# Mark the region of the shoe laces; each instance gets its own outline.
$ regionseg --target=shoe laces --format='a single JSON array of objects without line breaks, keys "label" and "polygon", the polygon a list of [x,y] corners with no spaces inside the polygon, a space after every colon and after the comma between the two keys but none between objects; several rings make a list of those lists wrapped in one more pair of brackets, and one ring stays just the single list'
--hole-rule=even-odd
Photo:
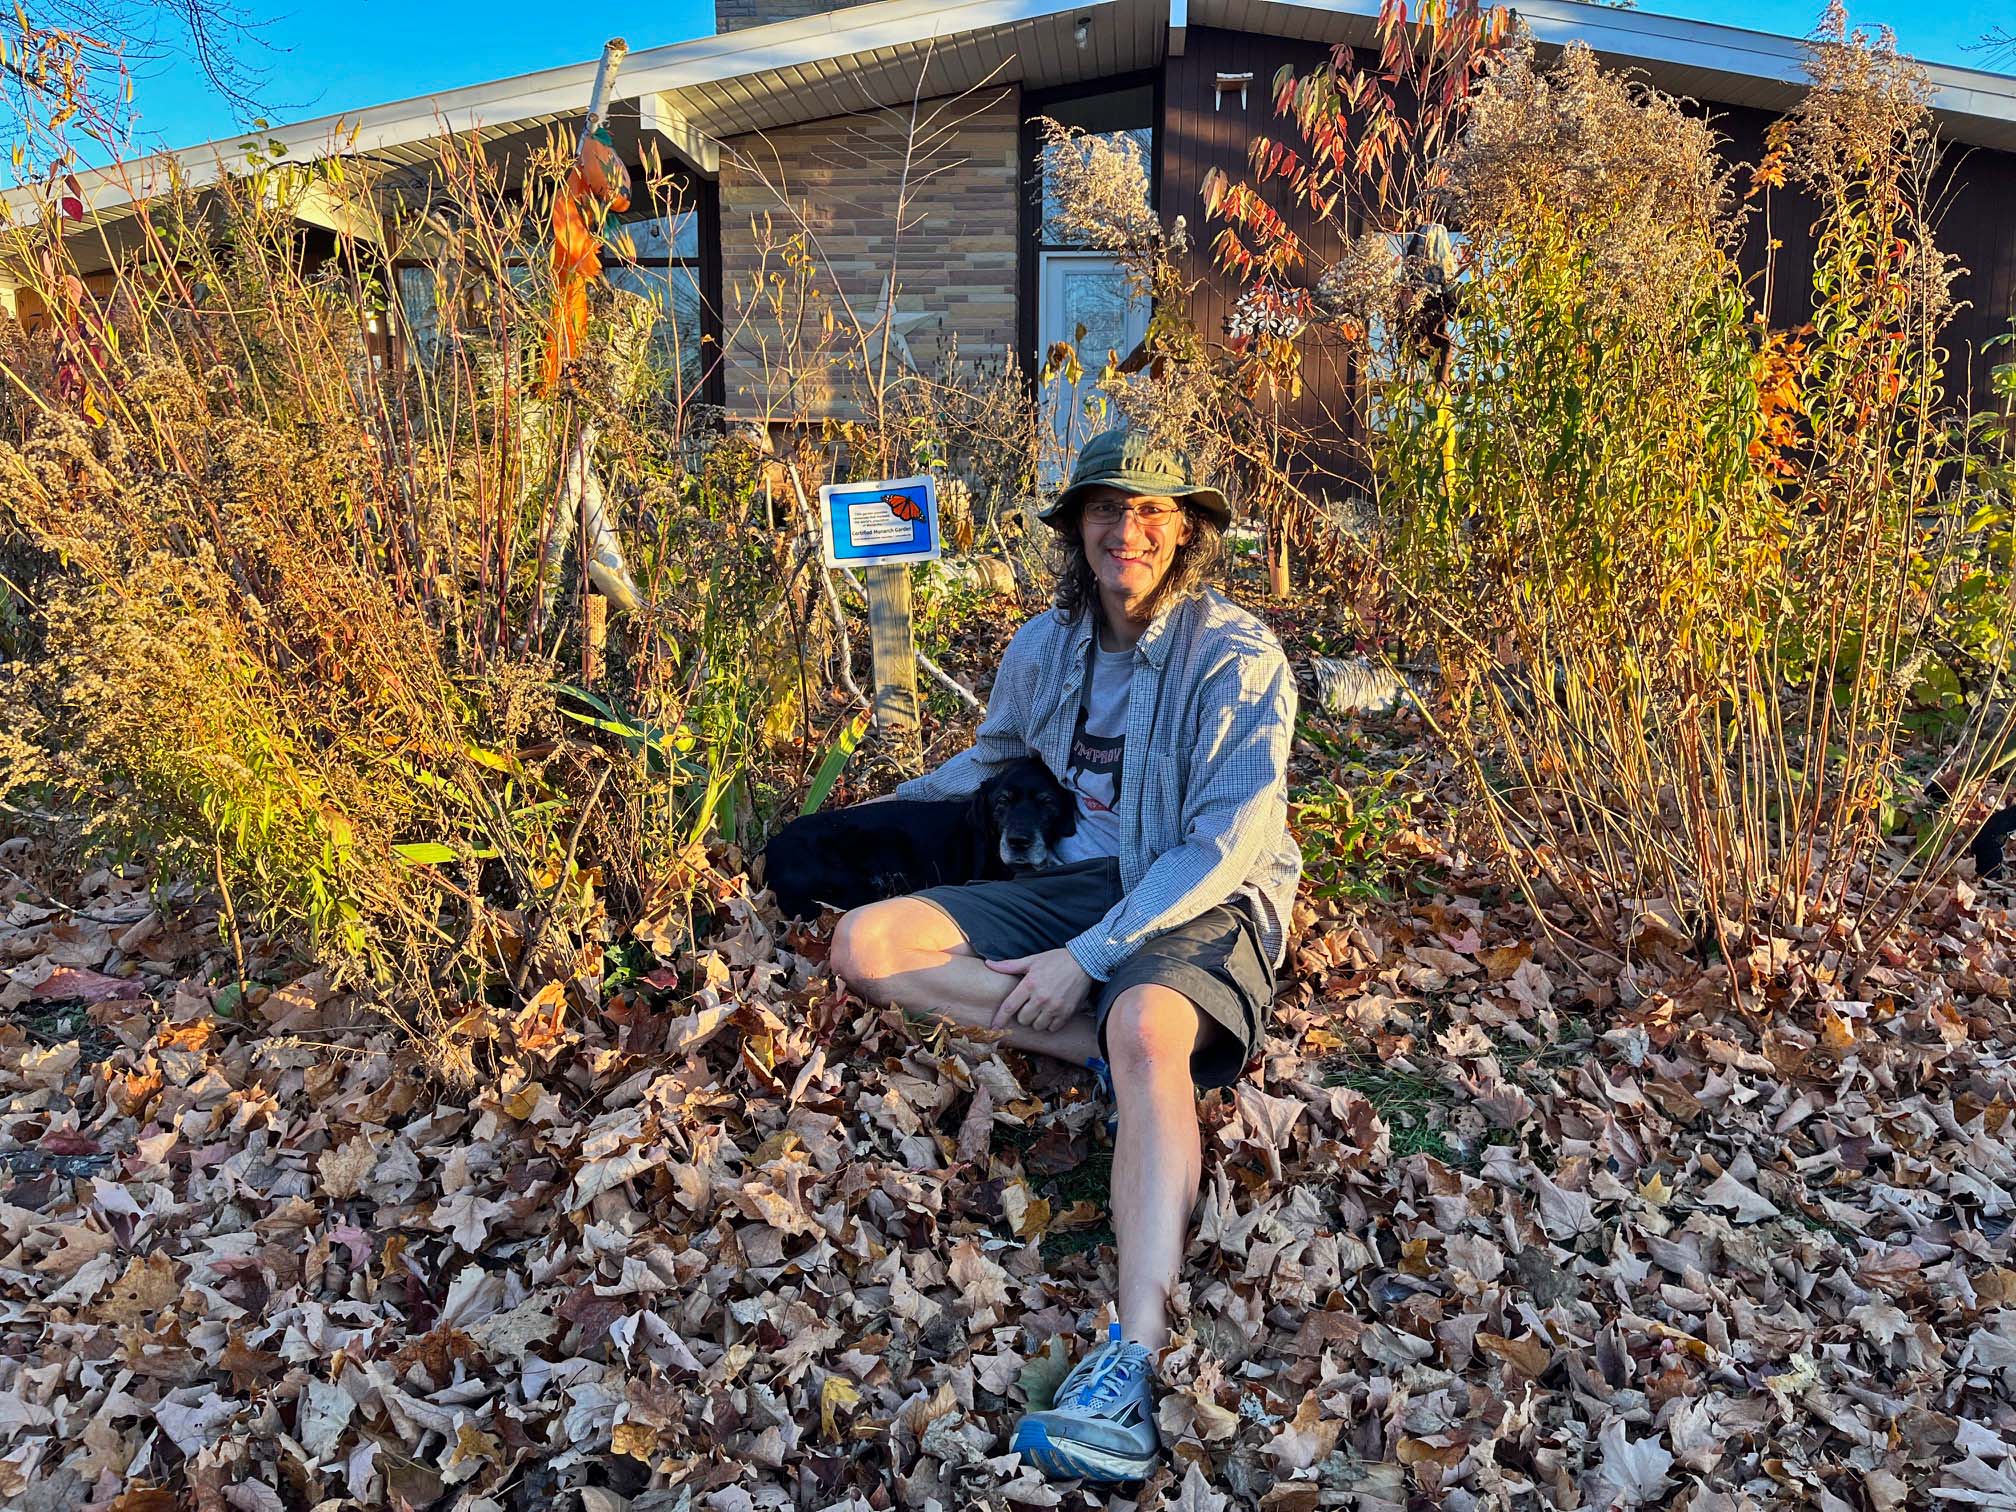
[{"label": "shoe laces", "polygon": [[1109,1104],[1115,1101],[1115,1091],[1109,1063],[1101,1057],[1094,1056],[1086,1062],[1086,1068],[1094,1075],[1097,1095]]},{"label": "shoe laces", "polygon": [[1107,1111],[1104,1121],[1104,1129],[1109,1141],[1117,1137],[1118,1119],[1117,1100],[1109,1063],[1102,1058],[1096,1056],[1087,1061],[1086,1066],[1095,1079],[1095,1092],[1098,1100],[1105,1104]]},{"label": "shoe laces", "polygon": [[1079,1389],[1074,1406],[1099,1412],[1111,1406],[1134,1379],[1143,1363],[1143,1357],[1125,1348],[1120,1324],[1116,1321],[1109,1324],[1108,1341],[1094,1358],[1092,1373]]}]

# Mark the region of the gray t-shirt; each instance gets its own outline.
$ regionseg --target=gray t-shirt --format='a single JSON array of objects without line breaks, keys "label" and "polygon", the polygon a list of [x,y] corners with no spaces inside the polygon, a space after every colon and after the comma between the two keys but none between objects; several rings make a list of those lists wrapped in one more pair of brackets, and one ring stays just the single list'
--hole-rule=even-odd
[{"label": "gray t-shirt", "polygon": [[1108,652],[1098,645],[1095,634],[1085,695],[1081,703],[1063,783],[1076,796],[1077,829],[1058,846],[1058,856],[1066,863],[1121,855],[1121,838],[1118,809],[1128,707],[1136,649]]}]

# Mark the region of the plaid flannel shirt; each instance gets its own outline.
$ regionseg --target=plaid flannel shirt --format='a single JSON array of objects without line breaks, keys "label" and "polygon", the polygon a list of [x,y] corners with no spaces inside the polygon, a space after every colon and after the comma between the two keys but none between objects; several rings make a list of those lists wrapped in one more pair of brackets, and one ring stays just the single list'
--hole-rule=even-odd
[{"label": "plaid flannel shirt", "polygon": [[[1240,895],[1252,899],[1268,958],[1278,965],[1283,954],[1301,857],[1287,830],[1287,769],[1298,694],[1285,655],[1266,626],[1213,590],[1180,602],[1155,619],[1136,646],[1120,787],[1122,900],[1094,926],[1066,943],[1074,958],[1095,979],[1103,980],[1144,942]],[[1001,663],[974,745],[895,791],[901,798],[942,800],[968,796],[999,767],[1033,752],[1058,774],[1066,771],[1094,625],[1091,613],[1066,622],[1052,609],[1027,622],[1016,634]]]}]

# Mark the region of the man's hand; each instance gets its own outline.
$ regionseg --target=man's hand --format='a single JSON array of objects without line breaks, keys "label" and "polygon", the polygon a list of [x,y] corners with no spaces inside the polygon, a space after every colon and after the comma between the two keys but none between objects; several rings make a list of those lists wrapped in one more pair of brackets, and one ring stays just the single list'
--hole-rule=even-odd
[{"label": "man's hand", "polygon": [[1062,947],[1021,958],[986,962],[991,969],[1008,974],[1019,974],[1021,978],[992,1016],[991,1026],[998,1029],[1017,1022],[1045,1034],[1059,1029],[1083,1007],[1093,981],[1067,949]]}]

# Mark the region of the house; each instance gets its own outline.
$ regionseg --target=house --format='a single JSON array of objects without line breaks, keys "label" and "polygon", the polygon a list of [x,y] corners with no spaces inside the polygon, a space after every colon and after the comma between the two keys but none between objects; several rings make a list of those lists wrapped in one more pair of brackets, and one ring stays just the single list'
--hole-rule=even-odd
[{"label": "house", "polygon": [[[1188,217],[1199,329],[1221,335],[1236,289],[1210,268],[1199,186],[1213,167],[1241,173],[1249,140],[1272,127],[1269,81],[1282,64],[1313,68],[1334,44],[1371,38],[1378,0],[887,0],[823,10],[791,0],[718,0],[716,35],[630,54],[617,77],[613,137],[633,166],[650,156],[671,166],[676,203],[639,206],[631,215],[636,253],[614,276],[659,295],[688,380],[735,415],[764,416],[786,402],[762,363],[763,328],[743,297],[782,221],[806,232],[848,303],[866,318],[891,305],[894,355],[926,369],[954,349],[964,361],[1031,365],[1055,341],[1077,338],[1095,370],[1107,349],[1128,350],[1145,321],[1112,258],[1055,240],[1043,210],[1037,115],[1100,132],[1131,133],[1148,148],[1156,206],[1165,224]],[[1768,124],[1798,98],[1804,73],[1801,44],[1786,38],[1571,0],[1528,0],[1516,10],[1545,50],[1576,40],[1712,113],[1737,158],[1756,159]],[[1967,304],[1950,333],[1955,365],[1982,382],[1985,349],[2016,313],[2016,78],[1935,65],[1933,108],[1955,152],[1942,238],[1968,270],[1955,291]],[[447,132],[481,128],[492,153],[521,154],[548,132],[578,130],[596,64],[587,62],[276,129],[289,156],[349,153],[398,183],[426,175]],[[1771,299],[1777,312],[1805,307],[1805,220],[1794,203],[1777,212],[1770,233],[1786,241]],[[244,149],[236,138],[174,153],[173,167],[194,184],[230,171]],[[432,317],[419,270],[400,270],[402,326],[421,342]],[[355,208],[304,202],[297,211],[311,225],[357,230]],[[1335,406],[1348,374],[1312,374],[1308,404]],[[126,191],[104,181],[86,186],[94,211],[114,211]],[[892,210],[905,172],[907,139],[911,218],[898,234]],[[836,403],[845,380],[833,377],[812,403]],[[171,164],[138,164],[140,188]],[[1744,253],[1760,269],[1761,244]]]}]

